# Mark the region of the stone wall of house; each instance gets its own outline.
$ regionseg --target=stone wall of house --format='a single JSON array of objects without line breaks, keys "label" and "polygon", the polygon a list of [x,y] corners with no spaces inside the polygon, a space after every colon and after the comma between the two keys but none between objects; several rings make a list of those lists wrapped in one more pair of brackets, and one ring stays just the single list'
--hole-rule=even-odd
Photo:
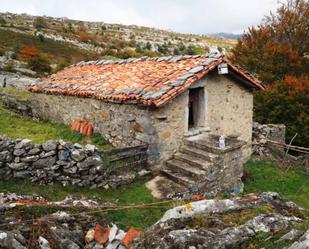
[{"label": "stone wall of house", "polygon": [[80,98],[72,96],[53,95],[39,94],[35,93],[32,100],[33,114],[43,119],[67,124],[71,124],[74,119],[84,119],[90,121],[94,127],[94,131],[101,134],[112,144],[116,147],[122,147],[138,145],[146,143],[149,144],[149,163],[156,164],[172,156],[179,146],[182,140],[184,132],[187,128],[186,116],[187,114],[187,92],[178,96],[172,101],[161,108],[152,108],[129,104],[123,104],[111,103],[89,98]]},{"label": "stone wall of house", "polygon": [[112,170],[107,159],[103,160],[101,155],[94,145],[89,145],[83,146],[79,144],[72,144],[61,141],[48,141],[42,144],[33,144],[31,140],[27,139],[21,139],[13,140],[7,137],[0,136],[0,180],[13,178],[26,179],[43,184],[58,182],[64,185],[68,185],[87,186],[92,188],[101,187],[114,187],[132,182],[135,177],[134,171],[142,170],[142,167],[131,168],[124,168],[120,169],[116,172]]},{"label": "stone wall of house", "polygon": [[249,158],[251,154],[252,123],[253,109],[253,94],[238,84],[233,80],[226,76],[221,76],[214,72],[207,75],[207,82],[206,86],[207,90],[207,119],[206,121],[212,133],[220,135],[234,135],[247,143],[243,148],[243,155],[245,160]]}]

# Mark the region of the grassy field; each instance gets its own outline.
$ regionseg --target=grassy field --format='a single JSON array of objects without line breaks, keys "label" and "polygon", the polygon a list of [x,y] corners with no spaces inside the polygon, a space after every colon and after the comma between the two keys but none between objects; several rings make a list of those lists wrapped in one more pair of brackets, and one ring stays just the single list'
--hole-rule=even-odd
[{"label": "grassy field", "polygon": [[[68,142],[84,144],[90,143],[96,145],[99,149],[105,150],[113,147],[105,141],[102,136],[98,134],[94,134],[90,139],[86,137],[80,133],[72,131],[69,126],[62,124],[52,123],[47,121],[35,120],[29,117],[21,116],[15,113],[4,108],[0,100],[0,135],[6,135],[14,139],[19,138],[27,138],[32,139],[34,143],[42,143],[48,140],[57,140],[61,139]],[[21,99],[28,99],[31,95],[30,93],[12,88],[0,88],[0,92],[4,92],[13,95],[17,96]]]},{"label": "grassy field", "polygon": [[309,174],[305,173],[303,169],[295,167],[291,167],[289,170],[279,168],[273,164],[269,162],[263,161],[250,161],[245,168],[248,175],[247,179],[245,183],[245,193],[258,192],[271,191],[278,192],[284,198],[293,201],[304,208],[309,210]]}]

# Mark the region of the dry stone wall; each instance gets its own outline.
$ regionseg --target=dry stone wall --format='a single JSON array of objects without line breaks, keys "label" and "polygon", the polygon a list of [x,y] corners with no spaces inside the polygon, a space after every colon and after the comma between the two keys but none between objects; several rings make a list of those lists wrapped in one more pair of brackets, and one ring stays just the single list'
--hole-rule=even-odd
[{"label": "dry stone wall", "polygon": [[120,174],[112,173],[108,163],[102,159],[100,154],[97,150],[95,146],[91,145],[70,144],[63,141],[48,141],[42,144],[33,144],[31,140],[27,139],[19,139],[15,140],[5,137],[0,137],[0,179],[18,178],[25,179],[29,179],[34,182],[45,183],[59,182],[63,185],[70,184],[80,186],[88,186],[93,188],[100,187],[113,187],[133,181],[135,172],[131,169]]}]

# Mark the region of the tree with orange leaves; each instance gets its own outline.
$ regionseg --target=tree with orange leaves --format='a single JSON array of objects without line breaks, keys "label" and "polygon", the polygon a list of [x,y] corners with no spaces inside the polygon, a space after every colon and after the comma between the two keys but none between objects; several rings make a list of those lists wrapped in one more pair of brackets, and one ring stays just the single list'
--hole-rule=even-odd
[{"label": "tree with orange leaves", "polygon": [[271,14],[265,18],[260,26],[250,28],[244,34],[234,49],[231,58],[233,61],[240,64],[248,70],[256,74],[267,86],[266,91],[257,93],[255,97],[254,106],[254,117],[256,121],[264,123],[284,123],[287,127],[287,140],[294,136],[296,132],[299,134],[295,141],[298,145],[309,146],[309,41],[309,2],[305,0],[289,0],[285,3],[282,3],[276,12]]}]

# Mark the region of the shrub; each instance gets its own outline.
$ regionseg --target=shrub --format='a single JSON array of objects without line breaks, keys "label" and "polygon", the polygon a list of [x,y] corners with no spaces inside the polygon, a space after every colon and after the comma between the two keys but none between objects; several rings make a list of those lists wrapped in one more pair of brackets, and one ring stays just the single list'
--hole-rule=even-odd
[{"label": "shrub", "polygon": [[284,80],[275,82],[273,85],[267,87],[266,91],[260,92],[255,95],[254,117],[257,122],[264,123],[283,123],[286,125],[287,129],[286,137],[288,142],[297,132],[299,134],[293,142],[294,143],[303,146],[308,146],[309,142],[309,76],[303,76],[299,78],[291,76],[286,76]]},{"label": "shrub", "polygon": [[4,18],[0,17],[0,26],[6,26],[6,20]]}]

